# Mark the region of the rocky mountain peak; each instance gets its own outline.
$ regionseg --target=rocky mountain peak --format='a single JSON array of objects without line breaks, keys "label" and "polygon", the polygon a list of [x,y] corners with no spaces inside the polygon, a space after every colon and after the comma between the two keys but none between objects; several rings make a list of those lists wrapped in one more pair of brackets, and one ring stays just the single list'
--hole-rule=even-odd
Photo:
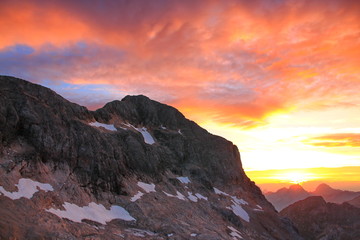
[{"label": "rocky mountain peak", "polygon": [[315,189],[314,193],[321,194],[327,193],[335,190],[328,185],[324,183],[321,184],[320,183],[316,189]]},{"label": "rocky mountain peak", "polygon": [[297,184],[292,184],[294,185],[290,185],[289,188],[290,191],[301,192],[306,192],[305,190],[301,185]]},{"label": "rocky mountain peak", "polygon": [[[96,117],[101,120],[108,121],[115,116],[120,117],[124,121],[131,122],[135,124],[144,125],[151,127],[158,127],[175,129],[177,130],[183,127],[188,127],[191,122],[184,117],[178,110],[170,106],[154,101],[143,95],[137,96],[128,96],[124,97],[121,101],[116,100],[106,104],[103,108],[96,110]],[[197,129],[201,129],[198,126]]]},{"label": "rocky mountain peak", "polygon": [[304,189],[303,189],[301,185],[297,184],[292,184],[294,185],[290,185],[287,189],[286,187],[282,188],[275,192],[266,193],[265,195],[268,200],[273,204],[275,208],[279,211],[283,209],[291,204],[296,202],[296,201],[304,199],[311,195]]}]

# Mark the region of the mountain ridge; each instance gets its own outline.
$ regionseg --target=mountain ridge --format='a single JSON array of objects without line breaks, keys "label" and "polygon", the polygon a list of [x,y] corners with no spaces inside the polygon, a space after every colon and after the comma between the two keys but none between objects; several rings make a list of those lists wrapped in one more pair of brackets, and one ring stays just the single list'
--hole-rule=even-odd
[{"label": "mountain ridge", "polygon": [[279,211],[296,202],[304,199],[311,196],[320,196],[324,198],[326,202],[338,203],[340,204],[351,200],[359,196],[360,196],[360,192],[347,191],[343,190],[335,189],[324,183],[323,183],[318,185],[318,186],[314,191],[310,192],[305,190],[301,185],[297,184],[291,185],[287,188],[282,188],[274,192],[269,192],[264,194],[267,199],[273,204],[275,208]]}]

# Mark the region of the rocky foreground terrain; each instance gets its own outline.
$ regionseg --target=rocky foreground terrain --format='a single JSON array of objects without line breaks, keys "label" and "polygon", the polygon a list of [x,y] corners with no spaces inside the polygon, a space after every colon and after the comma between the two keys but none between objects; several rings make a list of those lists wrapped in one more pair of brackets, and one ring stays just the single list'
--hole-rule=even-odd
[{"label": "rocky foreground terrain", "polygon": [[360,239],[360,209],[347,203],[340,204],[330,203],[326,202],[321,196],[312,196],[291,205],[280,212],[281,215],[290,219],[296,226],[303,237],[308,240],[353,240]]},{"label": "rocky foreground terrain", "polygon": [[151,100],[143,96],[128,96],[120,101],[114,101],[95,111],[90,111],[86,108],[70,102],[48,89],[16,78],[0,76],[0,239],[207,239],[301,239],[290,221],[280,216],[255,185],[244,173],[237,147],[227,140],[211,134],[186,118],[174,108]]}]

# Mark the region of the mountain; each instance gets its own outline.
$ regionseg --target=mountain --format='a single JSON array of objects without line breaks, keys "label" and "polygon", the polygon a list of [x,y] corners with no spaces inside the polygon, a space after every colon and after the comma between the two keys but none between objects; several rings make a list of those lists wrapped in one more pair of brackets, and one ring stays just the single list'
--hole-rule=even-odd
[{"label": "mountain", "polygon": [[269,192],[265,194],[265,198],[266,197],[268,201],[272,203],[276,210],[280,211],[291,204],[303,199],[304,199],[310,196],[310,193],[305,190],[298,184],[294,184],[294,185],[289,186],[289,188],[282,188],[275,192]]},{"label": "mountain", "polygon": [[310,240],[330,239],[343,240],[360,239],[360,209],[353,206],[347,203],[340,204],[328,203],[320,196],[312,196],[291,205],[284,209],[280,213],[281,215],[290,219],[296,226],[300,233],[305,239]]},{"label": "mountain", "polygon": [[244,173],[237,147],[225,139],[211,134],[186,118],[175,108],[154,101],[144,96],[128,96],[119,101],[114,101],[95,111],[90,111],[86,108],[70,102],[49,89],[17,78],[0,75],[0,239],[197,239],[302,239],[290,221],[281,217],[264,197],[259,189]]},{"label": "mountain", "polygon": [[347,191],[335,189],[331,188],[329,185],[325,184],[320,184],[312,194],[312,195],[321,196],[328,202],[338,203],[342,203],[353,199],[354,198],[358,196],[360,196],[360,192]]},{"label": "mountain", "polygon": [[360,208],[360,196],[356,197],[353,199],[349,201],[346,202],[356,207]]},{"label": "mountain", "polygon": [[335,189],[331,188],[329,185],[322,183],[317,187],[315,191],[309,192],[304,189],[298,184],[292,185],[288,188],[282,188],[275,192],[271,192],[265,193],[265,196],[268,201],[272,203],[276,210],[280,211],[285,208],[291,204],[304,199],[310,196],[320,196],[324,198],[326,202],[338,203],[342,203],[353,199],[360,195],[360,192],[347,191]]}]

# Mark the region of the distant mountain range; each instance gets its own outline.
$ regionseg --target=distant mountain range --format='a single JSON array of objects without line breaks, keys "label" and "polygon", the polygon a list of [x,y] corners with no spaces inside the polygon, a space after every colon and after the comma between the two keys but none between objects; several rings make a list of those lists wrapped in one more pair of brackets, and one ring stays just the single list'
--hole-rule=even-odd
[{"label": "distant mountain range", "polygon": [[296,184],[291,186],[288,188],[282,188],[275,192],[269,192],[264,194],[267,200],[271,202],[278,211],[280,211],[290,205],[300,200],[302,200],[310,196],[321,196],[326,202],[337,203],[349,202],[355,206],[359,206],[360,198],[360,192],[347,191],[335,189],[331,188],[328,184],[320,184],[313,192],[309,192],[304,189],[300,184]]},{"label": "distant mountain range", "polygon": [[326,202],[322,196],[312,196],[297,202],[280,211],[280,215],[289,218],[296,226],[301,236],[308,240],[328,239],[345,240],[351,240],[360,239],[360,209],[347,203],[338,204]]}]

